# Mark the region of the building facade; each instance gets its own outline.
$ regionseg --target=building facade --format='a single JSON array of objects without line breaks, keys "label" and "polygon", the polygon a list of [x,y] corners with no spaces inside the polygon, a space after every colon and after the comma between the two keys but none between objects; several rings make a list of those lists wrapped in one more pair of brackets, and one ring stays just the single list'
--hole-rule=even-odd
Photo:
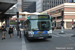
[{"label": "building facade", "polygon": [[37,1],[35,0],[22,0],[25,1]]},{"label": "building facade", "polygon": [[35,0],[22,0],[22,12],[36,12],[36,4]]},{"label": "building facade", "polygon": [[17,4],[17,8],[19,12],[22,12],[22,0],[18,0]]},{"label": "building facade", "polygon": [[62,16],[61,12],[64,11],[63,18],[64,24],[64,28],[67,29],[71,29],[72,28],[72,24],[75,23],[75,3],[66,3],[62,4],[47,10],[41,13],[47,12],[50,16],[51,14],[52,20],[53,18],[54,25],[57,25],[54,27],[58,28],[56,27],[61,27]]},{"label": "building facade", "polygon": [[[36,11],[39,12],[41,12],[54,7],[64,3],[70,2],[69,3],[74,2],[74,0],[37,0],[36,3]],[[40,10],[41,10],[42,11],[40,11]]]},{"label": "building facade", "polygon": [[[4,25],[8,27],[7,25],[11,25],[9,24],[10,22],[9,18],[14,15],[16,15],[12,13],[15,12],[13,13],[17,12],[13,10],[15,10],[15,8],[10,9],[10,7],[11,7],[17,3],[17,0],[9,0],[11,1],[7,0],[0,0],[0,28],[1,30],[1,26]],[[9,11],[11,10],[11,15]]]}]

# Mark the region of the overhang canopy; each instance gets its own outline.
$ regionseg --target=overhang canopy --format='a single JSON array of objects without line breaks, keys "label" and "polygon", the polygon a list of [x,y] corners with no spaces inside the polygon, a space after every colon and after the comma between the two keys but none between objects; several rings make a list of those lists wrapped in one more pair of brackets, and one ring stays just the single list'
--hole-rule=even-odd
[{"label": "overhang canopy", "polygon": [[17,0],[0,0],[0,14],[4,14],[7,10],[15,4],[17,3]]},{"label": "overhang canopy", "polygon": [[5,12],[6,15],[12,15],[10,16],[16,15],[18,10],[16,10],[18,9],[14,7],[13,9],[10,9]]},{"label": "overhang canopy", "polygon": [[33,14],[39,15],[41,13],[36,12],[32,13],[26,12],[19,12],[19,15],[35,15]]}]

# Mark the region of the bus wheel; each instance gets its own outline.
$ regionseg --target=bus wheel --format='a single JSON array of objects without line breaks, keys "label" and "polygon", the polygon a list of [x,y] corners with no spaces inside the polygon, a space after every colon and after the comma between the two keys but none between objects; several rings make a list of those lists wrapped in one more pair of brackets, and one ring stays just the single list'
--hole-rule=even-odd
[{"label": "bus wheel", "polygon": [[29,42],[33,41],[33,39],[29,39],[28,37],[28,41],[31,41]]}]

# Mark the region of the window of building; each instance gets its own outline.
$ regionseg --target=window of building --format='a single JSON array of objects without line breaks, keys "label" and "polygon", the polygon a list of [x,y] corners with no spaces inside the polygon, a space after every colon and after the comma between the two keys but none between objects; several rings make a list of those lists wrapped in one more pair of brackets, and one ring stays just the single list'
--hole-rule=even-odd
[{"label": "window of building", "polygon": [[52,11],[51,14],[54,14],[55,12],[56,11]]},{"label": "window of building", "polygon": [[72,3],[72,0],[69,0],[69,3]]},{"label": "window of building", "polygon": [[62,16],[58,16],[57,19],[62,19]]},{"label": "window of building", "polygon": [[55,17],[52,17],[52,20],[55,20]]}]

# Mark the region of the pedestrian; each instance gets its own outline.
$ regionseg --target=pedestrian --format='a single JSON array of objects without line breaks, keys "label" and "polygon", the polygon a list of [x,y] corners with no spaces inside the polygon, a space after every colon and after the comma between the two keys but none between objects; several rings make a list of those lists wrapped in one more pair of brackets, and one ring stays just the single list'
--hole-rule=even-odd
[{"label": "pedestrian", "polygon": [[2,40],[5,39],[5,35],[7,30],[6,30],[5,26],[2,26]]},{"label": "pedestrian", "polygon": [[74,29],[74,26],[72,24],[72,29]]},{"label": "pedestrian", "polygon": [[10,39],[12,37],[13,33],[13,28],[14,27],[10,26],[9,31]]}]

